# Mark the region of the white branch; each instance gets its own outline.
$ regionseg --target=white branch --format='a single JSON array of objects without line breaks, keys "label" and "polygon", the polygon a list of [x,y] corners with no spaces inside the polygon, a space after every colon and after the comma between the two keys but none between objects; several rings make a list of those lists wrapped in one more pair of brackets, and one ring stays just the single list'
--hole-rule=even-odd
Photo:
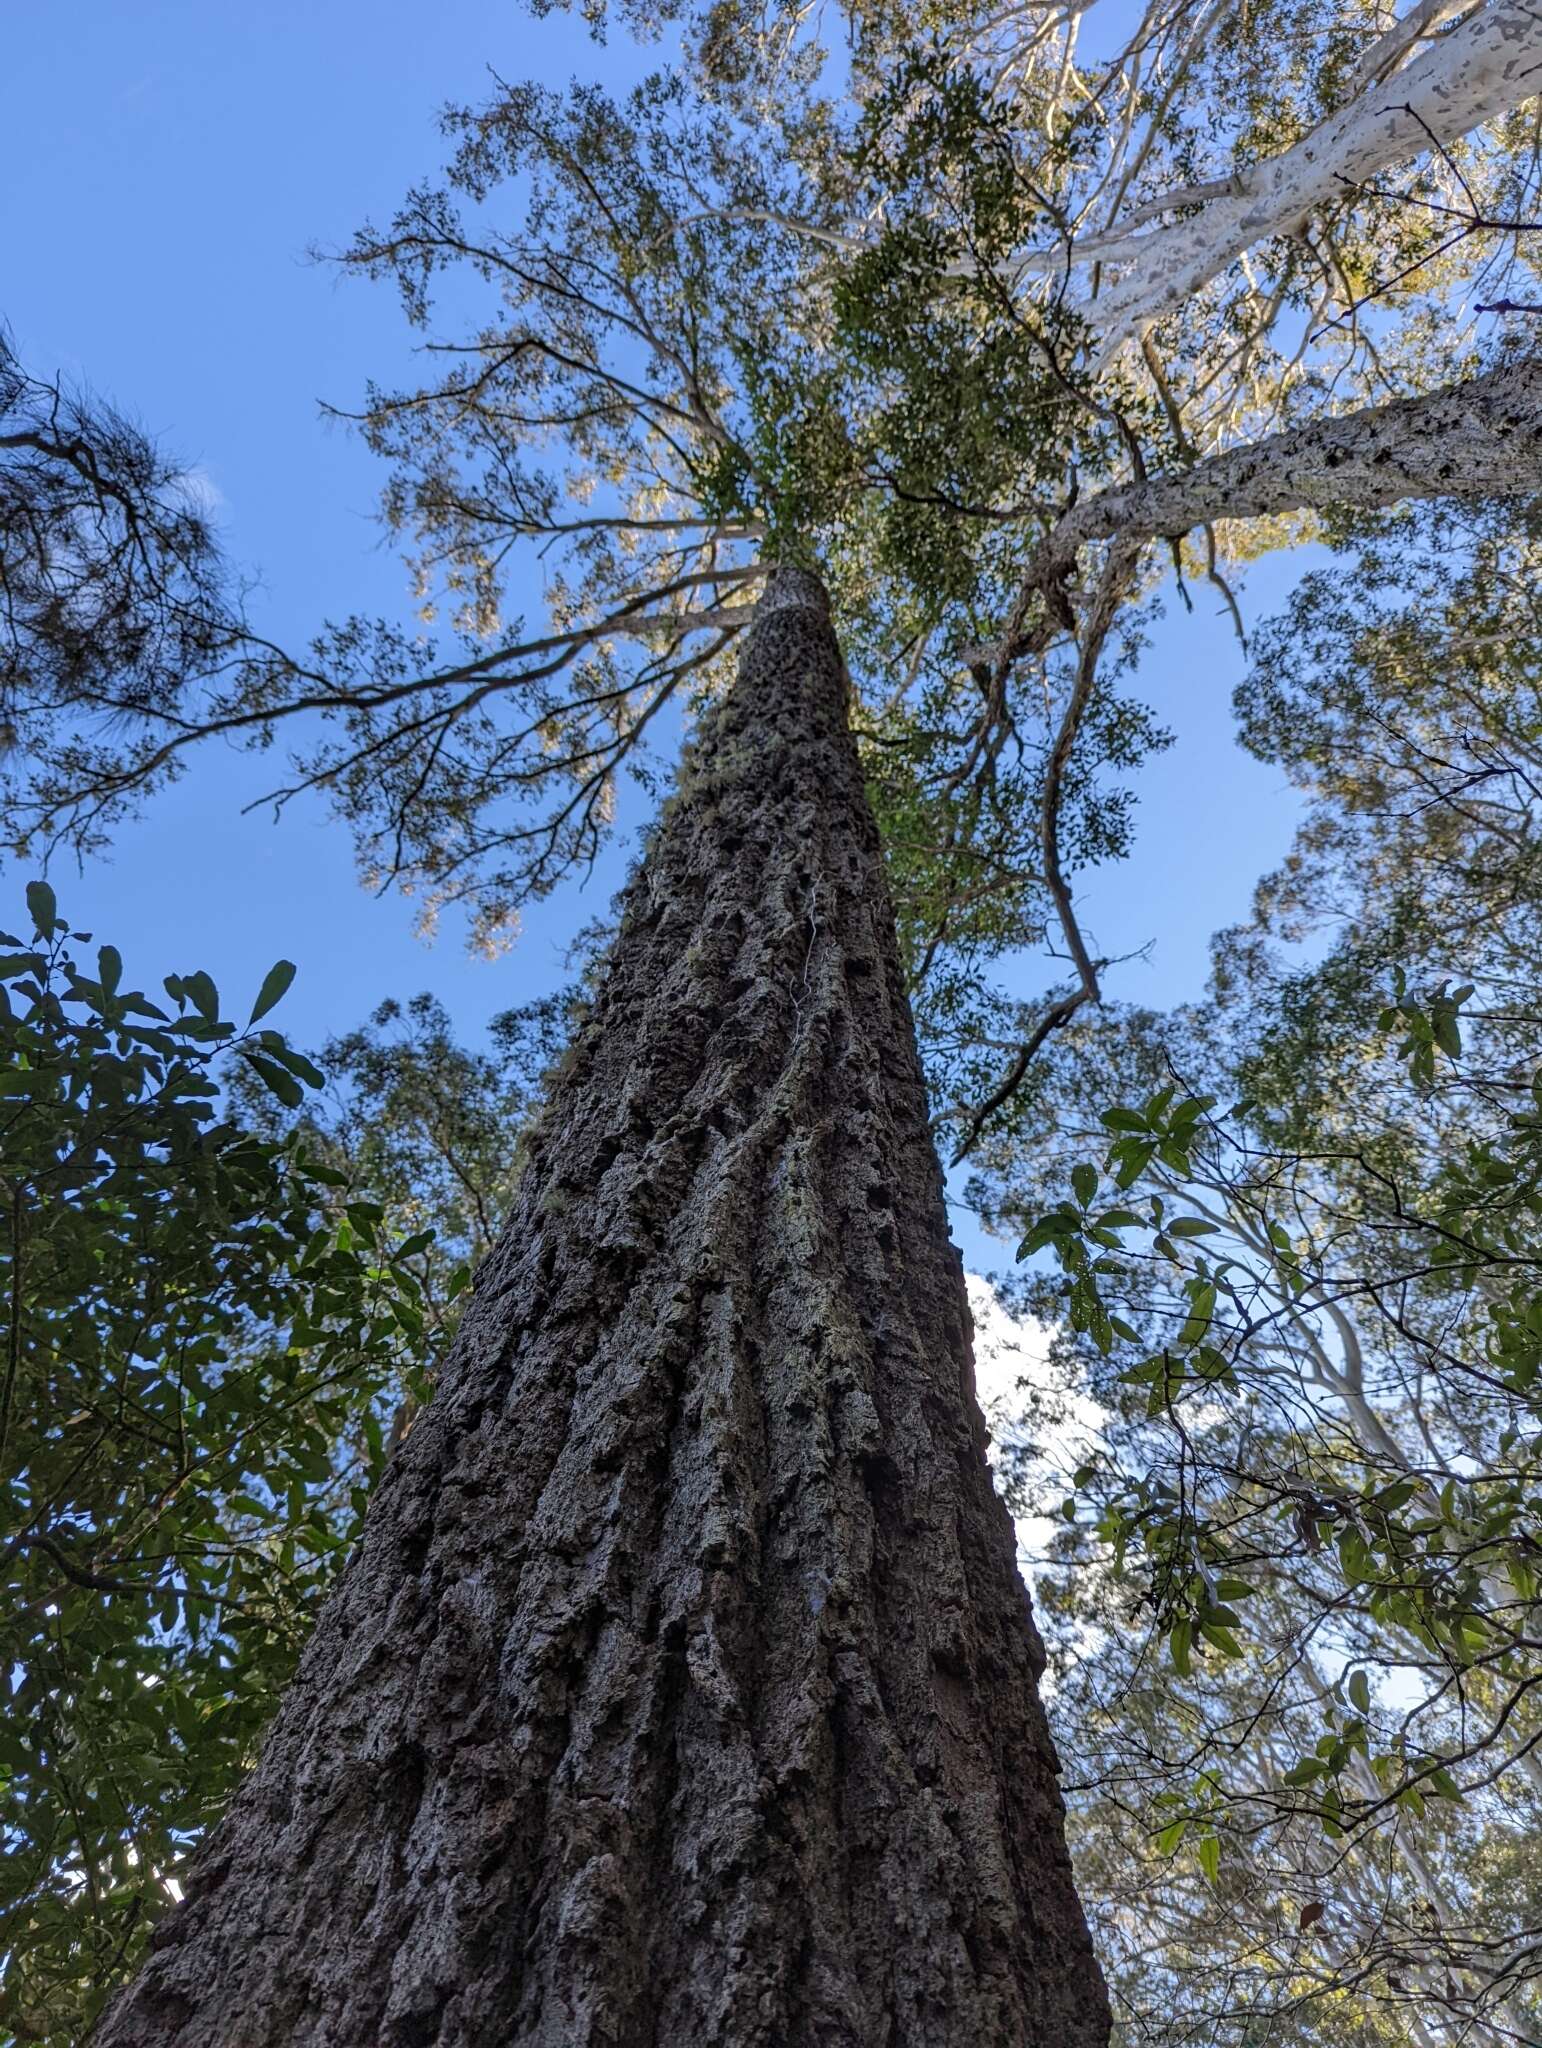
[{"label": "white branch", "polygon": [[1373,82],[1386,77],[1416,43],[1432,36],[1442,27],[1468,10],[1473,0],[1419,0],[1417,4],[1364,52],[1349,81],[1349,89],[1357,93]]},{"label": "white branch", "polygon": [[[1289,230],[1323,204],[1438,142],[1445,144],[1524,103],[1542,89],[1542,7],[1533,0],[1488,0],[1393,77],[1371,87],[1289,149],[1230,179],[1172,195],[1172,205],[1209,201],[1195,217],[1143,233],[1096,237],[1065,252],[1032,260],[1035,270],[1094,260],[1130,268],[1085,310],[1097,329],[1102,362],[1150,323],[1175,310],[1253,244]],[[1431,0],[1427,21],[1423,5],[1408,19],[1367,53],[1366,66],[1380,71],[1447,9]]]}]

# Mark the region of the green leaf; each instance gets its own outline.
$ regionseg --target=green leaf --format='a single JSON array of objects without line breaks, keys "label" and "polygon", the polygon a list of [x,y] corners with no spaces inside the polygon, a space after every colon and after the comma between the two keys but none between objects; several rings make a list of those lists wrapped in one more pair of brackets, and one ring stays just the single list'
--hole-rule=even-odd
[{"label": "green leaf", "polygon": [[286,960],[280,960],[269,970],[262,983],[251,1013],[249,1024],[254,1024],[273,1009],[286,993],[294,981],[297,971],[295,964]]},{"label": "green leaf", "polygon": [[1228,1658],[1239,1658],[1243,1655],[1242,1647],[1232,1630],[1221,1621],[1207,1618],[1200,1622],[1200,1631],[1204,1639],[1218,1649]]},{"label": "green leaf", "polygon": [[1177,1348],[1187,1349],[1198,1343],[1210,1328],[1216,1303],[1216,1290],[1213,1284],[1206,1282],[1192,1288],[1190,1311],[1175,1341]]},{"label": "green leaf", "polygon": [[216,987],[209,975],[200,970],[181,978],[181,989],[205,1021],[212,1023],[218,1021],[219,999]]},{"label": "green leaf", "polygon": [[122,976],[122,958],[117,948],[105,944],[99,951],[99,979],[104,998],[110,999],[116,992]]},{"label": "green leaf", "polygon": [[287,1107],[298,1108],[304,1103],[304,1093],[302,1087],[290,1074],[270,1060],[243,1047],[242,1056],[272,1094]]},{"label": "green leaf", "polygon": [[1145,1172],[1156,1152],[1155,1144],[1124,1141],[1124,1145],[1118,1148],[1120,1162],[1115,1177],[1115,1184],[1121,1190],[1128,1190]]},{"label": "green leaf", "polygon": [[314,1089],[322,1089],[325,1085],[326,1077],[306,1056],[280,1043],[263,1048],[273,1059]]},{"label": "green leaf", "polygon": [[28,909],[33,919],[35,932],[44,938],[52,938],[58,919],[57,904],[54,889],[45,881],[38,879],[27,883],[25,892]]},{"label": "green leaf", "polygon": [[1221,1226],[1199,1218],[1178,1218],[1166,1225],[1167,1234],[1176,1239],[1191,1239],[1214,1233]]},{"label": "green leaf", "polygon": [[1192,1623],[1185,1618],[1178,1621],[1169,1635],[1169,1648],[1174,1667],[1180,1677],[1187,1678],[1192,1674],[1192,1663],[1191,1650],[1193,1631]]},{"label": "green leaf", "polygon": [[1098,1174],[1094,1167],[1086,1163],[1081,1163],[1074,1168],[1071,1175],[1072,1186],[1078,1201],[1084,1209],[1089,1205],[1096,1190],[1098,1182]]},{"label": "green leaf", "polygon": [[1033,1256],[1048,1246],[1058,1233],[1054,1219],[1041,1216],[1021,1241],[1017,1249],[1016,1258],[1019,1262]]},{"label": "green leaf", "polygon": [[1370,1712],[1370,1694],[1368,1678],[1364,1670],[1356,1670],[1349,1679],[1347,1690],[1350,1701],[1360,1715],[1365,1716]]},{"label": "green leaf", "polygon": [[1200,1866],[1205,1876],[1213,1886],[1218,1882],[1220,1863],[1220,1844],[1218,1838],[1213,1834],[1203,1838],[1198,1844],[1197,1853]]},{"label": "green leaf", "polygon": [[1102,1113],[1101,1120],[1106,1127],[1115,1131],[1129,1133],[1141,1133],[1149,1129],[1146,1120],[1139,1112],[1120,1106]]}]

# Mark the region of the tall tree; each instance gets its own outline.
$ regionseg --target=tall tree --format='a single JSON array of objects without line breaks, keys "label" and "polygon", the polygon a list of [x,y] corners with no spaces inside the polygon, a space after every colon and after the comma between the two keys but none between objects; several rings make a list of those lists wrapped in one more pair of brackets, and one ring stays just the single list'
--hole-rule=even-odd
[{"label": "tall tree", "polygon": [[1108,2010],[1065,1855],[1054,1757],[1034,1685],[1041,1658],[974,1400],[967,1302],[947,1219],[877,841],[848,724],[848,685],[820,584],[804,571],[772,577],[729,696],[696,745],[626,909],[597,998],[533,1133],[511,1217],[430,1406],[398,1453],[250,1783],[201,1855],[145,1971],[104,2023],[102,2046],[335,2044],[643,2041],[1090,2044],[1107,2039]]},{"label": "tall tree", "polygon": [[[1149,585],[1144,544],[1200,526],[1216,575],[1216,523],[1351,500],[1530,488],[1537,476],[1538,389],[1523,364],[1480,378],[1476,352],[1435,369],[1429,316],[1517,215],[1504,175],[1467,182],[1447,140],[1523,100],[1526,64],[1491,60],[1497,6],[1476,10],[1417,79],[1450,102],[1410,183],[1383,192],[1354,122],[1333,132],[1333,200],[1281,178],[1275,206],[1210,239],[1181,308],[1136,310],[1140,362],[1127,360],[1102,298],[1061,290],[1066,272],[1104,263],[1096,238],[1192,205],[1225,226],[1225,192],[1192,190],[1216,138],[1236,180],[1374,86],[1448,20],[1420,10],[1346,87],[1346,43],[1370,18],[1351,8],[1205,10],[1154,6],[1120,67],[1083,76],[1071,61],[1074,16],[1009,10],[1017,46],[992,59],[990,24],[968,15],[940,48],[915,49],[903,10],[860,42],[848,107],[820,105],[798,35],[733,48],[736,17],[721,8],[695,53],[698,92],[662,78],[626,104],[515,88],[450,122],[460,144],[447,191],[418,190],[386,232],[362,237],[350,261],[401,285],[411,317],[428,329],[442,275],[470,270],[492,287],[487,316],[452,340],[434,332],[422,386],[370,396],[364,430],[395,465],[388,512],[419,545],[424,595],[459,635],[442,660],[427,661],[422,640],[355,621],[301,664],[259,657],[168,718],[154,709],[111,759],[49,783],[39,813],[63,832],[165,771],[202,732],[257,738],[320,711],[328,721],[296,780],[328,790],[358,831],[370,873],[470,907],[491,944],[526,897],[589,862],[613,814],[616,771],[639,766],[667,707],[706,710],[726,688],[727,650],[759,614],[750,599],[778,560],[826,561],[858,681],[856,712],[929,1044],[958,1054],[938,1111],[963,1152],[1006,1121],[1045,1039],[1101,999],[1102,969],[1076,925],[1070,873],[1127,843],[1126,807],[1098,786],[1101,764],[1130,765],[1158,736],[1114,690],[1128,602]],[[1057,927],[1074,973],[1069,991],[1014,1014],[979,997],[981,965]],[[523,541],[541,550],[551,630],[507,619],[507,562]],[[1272,44],[1310,36],[1328,47],[1273,90]],[[1441,255],[1439,221],[1453,191],[1463,203],[1459,260]],[[1434,399],[1383,403],[1455,370],[1474,373]],[[1352,317],[1367,280],[1384,308],[1374,336]],[[667,864],[642,884],[663,906],[679,878]],[[1404,453],[1424,426],[1434,432],[1429,461]],[[512,183],[520,198],[512,219],[488,211]],[[790,109],[767,122],[773,71]],[[1139,266],[1154,241],[1106,261]],[[208,1961],[194,1942],[182,1983]]]},{"label": "tall tree", "polygon": [[[1311,802],[1291,856],[1260,886],[1254,920],[1221,940],[1211,1002],[1168,1019],[1121,1017],[1062,1045],[1031,1153],[981,1148],[1017,1185],[997,1197],[1010,1213],[1053,1153],[1083,1159],[1052,1234],[1072,1255],[1078,1376],[1106,1401],[1100,1453],[1082,1455],[1050,1638],[1090,1645],[1056,1695],[1083,1883],[1097,1900],[1112,1988],[1157,2041],[1204,2017],[1216,2040],[1243,2040],[1266,2017],[1281,2039],[1341,2038],[1346,1987],[1366,2037],[1436,2042],[1451,2028],[1486,2048],[1535,2034],[1539,2000],[1534,1861],[1542,1668],[1536,1653],[1537,1169],[1538,660],[1532,507],[1414,508],[1341,527],[1339,558],[1306,579],[1281,620],[1260,635],[1240,704],[1249,745],[1287,768]],[[1076,1256],[1073,1210],[1113,1215]],[[1195,1080],[1238,1109],[1223,1117],[1191,1099]],[[1132,1237],[1154,1194],[1164,1231]],[[1088,1314],[1098,1290],[1125,1330]]]}]

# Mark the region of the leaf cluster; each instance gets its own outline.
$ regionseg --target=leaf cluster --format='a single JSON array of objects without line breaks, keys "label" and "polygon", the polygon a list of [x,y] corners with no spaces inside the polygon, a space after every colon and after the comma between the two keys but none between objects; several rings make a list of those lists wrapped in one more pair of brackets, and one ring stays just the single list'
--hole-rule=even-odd
[{"label": "leaf cluster", "polygon": [[7,1704],[0,1736],[0,1924],[7,1953],[0,2018],[16,2040],[79,2042],[107,1990],[129,1968],[171,1895],[183,1855],[231,1794],[306,1636],[316,1601],[345,1556],[384,1454],[383,1407],[402,1379],[414,1385],[424,1326],[418,1271],[431,1232],[403,1239],[294,1131],[264,1134],[225,1107],[218,1067],[232,1058],[285,1111],[298,1107],[323,1077],[263,1020],[293,978],[287,962],[266,976],[246,1026],[232,1024],[207,973],[168,975],[161,1001],[126,982],[118,950],[103,944],[88,966],[46,883],[29,887],[30,935],[0,937],[0,1171],[0,1553],[7,1577],[0,1669]]}]

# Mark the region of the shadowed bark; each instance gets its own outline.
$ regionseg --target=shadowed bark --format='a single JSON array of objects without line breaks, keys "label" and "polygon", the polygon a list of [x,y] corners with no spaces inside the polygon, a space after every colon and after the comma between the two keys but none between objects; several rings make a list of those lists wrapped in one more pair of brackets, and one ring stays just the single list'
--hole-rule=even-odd
[{"label": "shadowed bark", "polygon": [[600,997],[551,1087],[500,1247],[487,1262],[440,1390],[394,1459],[251,1780],[206,1848],[146,1967],[99,2029],[98,2048],[443,2048],[832,2044],[892,2048],[1103,2048],[1109,2014],[1069,1870],[1053,1753],[1034,1684],[1043,1657],[985,1459],[960,1261],[952,1246],[878,847],[846,721],[846,681],[819,584],[780,571],[747,638],[737,688],[692,753],[627,905]]}]

